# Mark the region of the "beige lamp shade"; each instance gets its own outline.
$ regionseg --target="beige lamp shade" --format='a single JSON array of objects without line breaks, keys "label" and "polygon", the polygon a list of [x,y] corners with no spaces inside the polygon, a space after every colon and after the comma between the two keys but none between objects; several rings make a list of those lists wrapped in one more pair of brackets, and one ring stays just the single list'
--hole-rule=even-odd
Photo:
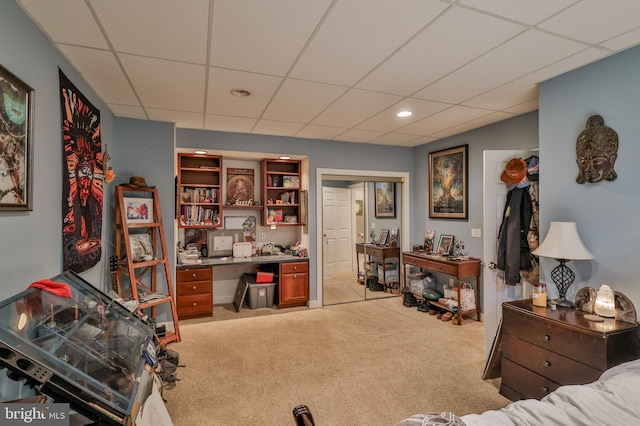
[{"label": "beige lamp shade", "polygon": [[556,259],[577,260],[587,260],[595,258],[584,245],[577,231],[576,222],[554,222],[552,221],[548,232],[542,243],[532,253],[534,255]]}]

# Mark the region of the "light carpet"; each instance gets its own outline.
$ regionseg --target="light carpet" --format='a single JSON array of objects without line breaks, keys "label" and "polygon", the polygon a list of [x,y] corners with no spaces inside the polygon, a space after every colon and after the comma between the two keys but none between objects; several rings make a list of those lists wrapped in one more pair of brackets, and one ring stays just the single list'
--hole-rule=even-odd
[{"label": "light carpet", "polygon": [[391,425],[415,413],[427,411],[452,411],[459,415],[504,407],[509,401],[499,394],[495,382],[481,380],[485,362],[483,343],[483,325],[469,318],[459,327],[402,305],[402,298],[392,298],[234,320],[180,324],[182,341],[169,346],[180,353],[180,362],[186,366],[178,370],[179,381],[174,389],[164,391],[167,407],[176,426],[221,425],[293,425],[292,408],[300,404],[309,405],[318,426],[337,425]]}]

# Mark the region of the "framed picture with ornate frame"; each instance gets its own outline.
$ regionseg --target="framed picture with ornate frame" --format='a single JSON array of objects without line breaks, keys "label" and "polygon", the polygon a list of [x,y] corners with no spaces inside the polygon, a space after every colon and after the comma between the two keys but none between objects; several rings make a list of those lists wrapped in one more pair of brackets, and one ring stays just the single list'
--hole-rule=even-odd
[{"label": "framed picture with ornate frame", "polygon": [[395,182],[375,182],[375,218],[396,218],[395,207]]},{"label": "framed picture with ornate frame", "polygon": [[429,153],[429,217],[447,219],[468,219],[468,144]]},{"label": "framed picture with ornate frame", "polygon": [[0,109],[0,138],[3,142],[0,146],[0,211],[31,211],[33,207],[33,196],[32,192],[33,184],[33,143],[32,139],[33,129],[33,104],[34,90],[7,69],[0,65],[0,95],[3,100]]}]

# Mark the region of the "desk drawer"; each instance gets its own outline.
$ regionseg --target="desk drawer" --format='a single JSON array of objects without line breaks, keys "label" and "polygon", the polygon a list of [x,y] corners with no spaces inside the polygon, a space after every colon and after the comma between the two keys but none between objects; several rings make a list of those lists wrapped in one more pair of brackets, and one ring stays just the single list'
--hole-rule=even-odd
[{"label": "desk drawer", "polygon": [[457,276],[458,268],[454,265],[450,265],[439,263],[428,261],[426,270],[427,269],[431,271],[450,275]]},{"label": "desk drawer", "polygon": [[580,363],[576,361],[527,342],[511,335],[505,334],[503,337],[503,357],[512,361],[561,385],[579,384],[588,383],[597,380],[602,372],[598,370]]},{"label": "desk drawer", "polygon": [[[503,358],[501,362],[502,385],[514,391],[524,399],[531,398],[540,399],[559,387],[560,385],[523,367],[512,362],[507,359]],[[513,393],[507,392],[511,397]],[[501,388],[501,394],[505,394]]]},{"label": "desk drawer", "polygon": [[201,268],[179,269],[176,272],[177,282],[196,281],[206,281],[212,279],[212,268],[208,267],[209,268]]},{"label": "desk drawer", "polygon": [[211,293],[207,295],[203,295],[185,296],[180,298],[177,303],[178,316],[182,317],[198,315],[211,315],[212,311],[212,298]]},{"label": "desk drawer", "polygon": [[541,320],[531,315],[524,314],[508,309],[503,309],[503,333],[514,335],[525,341],[583,363],[602,371],[607,370],[607,356],[606,339],[562,326],[549,320]]},{"label": "desk drawer", "polygon": [[179,282],[177,285],[177,294],[179,297],[193,295],[210,295],[212,291],[212,281],[191,281],[189,282]]},{"label": "desk drawer", "polygon": [[304,273],[308,272],[308,262],[288,262],[286,263],[282,263],[280,267],[281,271],[281,274]]}]

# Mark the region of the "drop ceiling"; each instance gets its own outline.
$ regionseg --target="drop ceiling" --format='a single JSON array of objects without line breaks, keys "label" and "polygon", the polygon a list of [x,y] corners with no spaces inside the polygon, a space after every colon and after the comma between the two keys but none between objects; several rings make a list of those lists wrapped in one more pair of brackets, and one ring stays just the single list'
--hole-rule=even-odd
[{"label": "drop ceiling", "polygon": [[[16,0],[116,116],[176,123],[176,127],[401,146],[416,146],[537,110],[537,83],[640,44],[640,1],[628,0],[314,0]],[[231,89],[249,90],[249,97],[232,96]],[[413,116],[398,119],[396,112],[411,109]]]}]

